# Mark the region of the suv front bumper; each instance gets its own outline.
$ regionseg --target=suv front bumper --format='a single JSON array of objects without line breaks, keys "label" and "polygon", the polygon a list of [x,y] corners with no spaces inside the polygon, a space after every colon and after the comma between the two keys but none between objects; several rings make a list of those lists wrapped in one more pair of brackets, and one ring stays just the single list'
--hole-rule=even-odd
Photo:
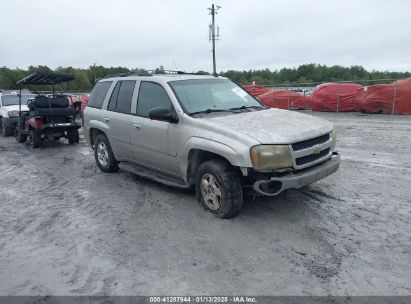
[{"label": "suv front bumper", "polygon": [[259,180],[254,183],[253,188],[257,193],[267,196],[275,196],[279,194],[283,191],[289,189],[298,189],[303,187],[314,182],[324,178],[332,174],[338,170],[340,163],[340,157],[338,154],[334,153],[332,157],[328,160],[318,165],[311,168],[308,168],[297,173],[293,173],[286,175],[278,177],[272,177],[267,180]]}]

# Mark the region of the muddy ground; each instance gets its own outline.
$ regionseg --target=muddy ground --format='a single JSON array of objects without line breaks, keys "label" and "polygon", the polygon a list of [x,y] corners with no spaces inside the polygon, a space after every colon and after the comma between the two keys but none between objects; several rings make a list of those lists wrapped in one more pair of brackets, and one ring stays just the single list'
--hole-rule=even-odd
[{"label": "muddy ground", "polygon": [[343,161],[339,172],[300,191],[293,191],[275,198],[247,199],[242,213],[234,219],[222,220],[203,210],[196,201],[193,192],[174,189],[136,176],[124,171],[114,174],[104,174],[96,168],[91,150],[84,141],[73,147],[63,142],[33,150],[28,145],[16,143],[13,138],[0,137],[0,295],[86,295],[95,294],[122,295],[222,295],[411,295],[411,117],[404,116],[315,113],[336,123],[339,133],[338,147]]}]

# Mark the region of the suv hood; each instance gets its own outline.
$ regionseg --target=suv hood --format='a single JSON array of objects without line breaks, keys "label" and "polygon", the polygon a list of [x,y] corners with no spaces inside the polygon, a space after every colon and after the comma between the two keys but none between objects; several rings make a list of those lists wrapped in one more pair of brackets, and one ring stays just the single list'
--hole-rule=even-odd
[{"label": "suv hood", "polygon": [[238,114],[207,118],[210,122],[239,132],[253,138],[263,144],[289,144],[318,136],[331,132],[333,128],[333,124],[326,120],[309,115],[286,110],[274,109],[251,112],[245,112]]}]

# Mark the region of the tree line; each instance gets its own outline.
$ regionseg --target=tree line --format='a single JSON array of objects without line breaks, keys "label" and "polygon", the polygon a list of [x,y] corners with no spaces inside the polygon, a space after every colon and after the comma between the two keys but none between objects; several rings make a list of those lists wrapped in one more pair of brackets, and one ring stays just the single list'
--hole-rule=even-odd
[{"label": "tree line", "polygon": [[267,85],[282,84],[296,85],[297,84],[306,84],[328,82],[362,80],[366,81],[370,80],[385,79],[398,79],[411,77],[411,72],[399,72],[379,71],[373,70],[368,72],[364,67],[356,65],[349,67],[344,67],[339,65],[329,66],[314,64],[305,64],[295,68],[284,68],[272,71],[268,69],[260,70],[238,71],[230,70],[221,74],[241,84],[245,84],[254,82],[257,84]]},{"label": "tree line", "polygon": [[[222,76],[227,77],[241,84],[249,84],[254,81],[257,84],[265,85],[284,84],[293,85],[305,83],[313,83],[339,81],[366,80],[385,79],[398,79],[411,77],[411,72],[368,71],[363,67],[358,65],[349,67],[344,67],[339,65],[329,66],[314,64],[305,64],[294,68],[283,68],[279,70],[272,70],[268,69],[241,71],[231,70],[219,73]],[[17,89],[16,82],[20,79],[34,72],[52,72],[68,74],[75,76],[75,80],[69,83],[68,87],[64,87],[64,90],[85,92],[91,90],[96,81],[109,74],[123,73],[137,70],[144,71],[144,69],[130,69],[126,67],[115,67],[93,66],[86,68],[60,67],[53,69],[41,65],[39,66],[29,66],[26,70],[17,68],[13,69],[6,67],[0,67],[0,89]],[[165,72],[162,65],[154,71],[160,74]],[[39,87],[38,90],[47,90],[51,88],[46,87]],[[208,72],[198,71],[197,74],[208,74]]]}]

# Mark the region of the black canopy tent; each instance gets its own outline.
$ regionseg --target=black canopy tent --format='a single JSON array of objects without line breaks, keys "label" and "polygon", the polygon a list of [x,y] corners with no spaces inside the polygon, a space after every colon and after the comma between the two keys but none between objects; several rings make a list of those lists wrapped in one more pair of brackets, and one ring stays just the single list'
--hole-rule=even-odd
[{"label": "black canopy tent", "polygon": [[54,73],[34,73],[16,82],[19,85],[25,84],[30,85],[30,84],[37,85],[52,85],[66,82],[74,80],[75,78],[74,76],[62,74]]}]

